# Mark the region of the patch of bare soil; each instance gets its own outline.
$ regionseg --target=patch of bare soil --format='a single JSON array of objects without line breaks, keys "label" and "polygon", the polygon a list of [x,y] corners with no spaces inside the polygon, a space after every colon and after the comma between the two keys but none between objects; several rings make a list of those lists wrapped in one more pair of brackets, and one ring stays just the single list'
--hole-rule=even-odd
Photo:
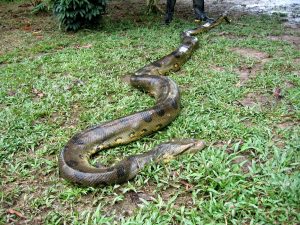
[{"label": "patch of bare soil", "polygon": [[240,104],[245,107],[263,106],[269,106],[273,104],[273,99],[267,96],[259,94],[260,93],[249,93],[244,99],[240,100],[239,101]]},{"label": "patch of bare soil", "polygon": [[[250,172],[250,168],[252,167],[252,161],[251,152],[242,152],[237,155],[231,160],[231,163],[239,166],[240,170],[245,174]],[[229,142],[222,141],[218,141],[212,145],[218,148],[223,148],[221,147],[226,146],[226,153],[231,154],[234,152],[233,147],[233,143],[239,143],[238,149],[239,151],[242,145],[243,145],[243,141],[241,140],[237,140],[233,141],[227,141]]]},{"label": "patch of bare soil", "polygon": [[53,29],[58,30],[56,24],[55,26],[56,21],[50,14],[46,14],[32,15],[31,12],[33,8],[32,4],[25,4],[21,3],[15,4],[1,3],[0,6],[0,55],[8,52],[20,47],[35,43],[43,38],[43,32],[52,32]]},{"label": "patch of bare soil", "polygon": [[294,63],[300,65],[300,58],[296,58],[295,60],[294,58]]},{"label": "patch of bare soil", "polygon": [[212,64],[211,68],[216,71],[219,72],[224,72],[225,70],[225,68],[219,66],[213,65]]},{"label": "patch of bare soil", "polygon": [[285,141],[284,141],[282,136],[276,135],[272,138],[272,140],[273,142],[276,147],[283,149],[285,146]]},{"label": "patch of bare soil", "polygon": [[[177,187],[174,187],[171,185],[160,191],[155,192],[156,185],[149,184],[149,185],[136,192],[131,191],[124,194],[124,196],[122,200],[112,204],[108,204],[102,208],[106,212],[106,215],[114,217],[115,221],[119,221],[124,218],[131,216],[140,208],[144,207],[144,202],[149,202],[156,201],[159,195],[162,199],[162,200],[166,202],[170,200],[173,196],[177,196],[173,207],[180,208],[183,204],[187,207],[192,207],[193,205],[192,196],[190,191],[193,186],[187,182],[181,179],[180,183],[175,185]],[[104,200],[108,203],[113,201],[113,195]],[[181,188],[179,194],[179,186],[184,187],[185,191]]]},{"label": "patch of bare soil", "polygon": [[[294,64],[299,66],[298,68],[300,68],[300,62],[300,58],[296,58],[295,60],[294,58]],[[295,73],[295,74],[300,77],[300,69],[297,70],[293,72]]]},{"label": "patch of bare soil", "polygon": [[136,0],[127,0],[125,1],[113,1],[109,2],[107,10],[107,14],[103,17],[108,17],[114,21],[118,21],[125,17],[128,19],[130,19],[133,23],[142,24],[146,21],[141,20],[141,15],[145,13],[146,7],[146,1]]},{"label": "patch of bare soil", "polygon": [[236,53],[244,57],[248,57],[257,59],[258,60],[262,60],[270,57],[269,56],[267,53],[255,50],[256,49],[244,48],[232,48],[231,50]]},{"label": "patch of bare soil", "polygon": [[285,86],[287,89],[291,89],[296,87],[296,85],[291,81],[287,80],[286,82],[285,80]]},{"label": "patch of bare soil", "polygon": [[[39,171],[34,171],[35,175],[29,178],[23,179],[17,178],[12,182],[6,183],[3,190],[6,194],[5,198],[1,200],[5,203],[1,206],[5,209],[7,222],[8,224],[12,223],[17,224],[32,224],[33,220],[35,223],[33,224],[40,224],[42,221],[42,215],[50,210],[49,207],[43,206],[39,206],[39,212],[33,212],[31,207],[28,203],[28,201],[33,201],[43,197],[53,186],[58,182],[52,179],[58,176],[51,174],[46,175]],[[17,194],[13,194],[17,190],[18,190]],[[31,217],[35,217],[32,221]],[[17,213],[11,213],[15,211]],[[35,203],[38,204],[38,202]]]},{"label": "patch of bare soil", "polygon": [[[71,119],[66,121],[61,125],[64,126],[64,127],[69,129],[71,128],[75,128],[77,125],[79,121],[79,116],[82,111],[82,109],[79,104],[75,103],[74,104],[72,107],[71,115],[70,117]],[[53,120],[57,119],[54,117],[57,115],[53,114],[52,117]]]},{"label": "patch of bare soil", "polygon": [[277,123],[277,127],[281,129],[288,129],[297,125],[298,123],[299,125],[299,121],[284,121],[286,122],[282,122],[278,124]]},{"label": "patch of bare soil", "polygon": [[231,141],[227,142],[222,140],[218,140],[220,141],[217,141],[213,143],[212,142],[212,146],[216,147],[217,148],[222,148],[224,146],[231,146]]},{"label": "patch of bare soil", "polygon": [[232,48],[231,50],[236,53],[242,56],[243,57],[248,57],[253,58],[259,60],[254,66],[250,67],[241,67],[235,70],[235,72],[240,75],[239,76],[240,80],[239,81],[236,85],[238,87],[244,86],[247,81],[252,78],[255,78],[257,73],[263,69],[264,64],[268,62],[270,60],[270,56],[266,53],[258,51],[253,49],[245,48]]},{"label": "patch of bare soil", "polygon": [[283,35],[279,36],[268,36],[268,39],[275,41],[285,41],[293,45],[296,49],[300,50],[300,36],[292,35]]},{"label": "patch of bare soil", "polygon": [[246,119],[241,122],[247,127],[251,127],[255,125],[254,124],[250,119]]},{"label": "patch of bare soil", "polygon": [[225,37],[229,39],[233,39],[238,40],[244,39],[244,36],[234,34],[227,31],[224,31],[217,34],[217,36],[220,36]]},{"label": "patch of bare soil", "polygon": [[142,191],[136,192],[130,191],[132,192],[127,192],[124,196],[123,200],[116,202],[115,204],[109,205],[105,208],[108,213],[109,211],[108,215],[113,216],[114,216],[117,221],[122,219],[123,218],[133,215],[134,211],[138,209],[140,207],[142,207],[143,201],[152,201],[156,199],[150,194]]},{"label": "patch of bare soil", "polygon": [[252,161],[249,156],[245,155],[238,155],[238,156],[234,158],[231,162],[234,164],[239,165],[240,168],[243,173],[246,174],[250,172],[250,168],[252,167]]},{"label": "patch of bare soil", "polygon": [[235,73],[239,74],[239,81],[236,85],[236,87],[240,87],[244,85],[250,78],[252,76],[253,78],[256,74],[256,70],[252,70],[252,67],[242,67],[235,69]]}]

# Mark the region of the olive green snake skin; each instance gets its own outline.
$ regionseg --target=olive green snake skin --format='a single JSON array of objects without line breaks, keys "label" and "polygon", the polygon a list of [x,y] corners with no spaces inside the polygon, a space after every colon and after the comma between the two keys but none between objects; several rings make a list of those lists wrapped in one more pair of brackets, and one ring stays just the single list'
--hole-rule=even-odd
[{"label": "olive green snake skin", "polygon": [[180,111],[180,97],[179,88],[173,80],[165,76],[161,76],[173,71],[178,71],[182,65],[186,62],[198,46],[198,40],[194,35],[204,32],[218,25],[225,20],[229,22],[228,17],[224,14],[212,23],[206,23],[196,28],[186,31],[182,33],[182,43],[176,50],[160,59],[140,69],[130,76],[128,80],[133,87],[147,91],[151,95],[155,97],[156,103],[153,107],[124,117],[95,126],[73,136],[68,142],[60,154],[59,159],[59,168],[60,176],[72,182],[86,186],[90,186],[107,185],[126,182],[131,179],[148,163],[170,158],[182,153],[198,151],[204,147],[204,142],[199,140],[191,139],[176,140],[160,144],[150,151],[142,154],[130,156],[112,166],[108,167],[99,166],[99,167],[92,166],[89,162],[90,157],[101,150],[128,143],[150,134],[166,126],[176,118]]}]

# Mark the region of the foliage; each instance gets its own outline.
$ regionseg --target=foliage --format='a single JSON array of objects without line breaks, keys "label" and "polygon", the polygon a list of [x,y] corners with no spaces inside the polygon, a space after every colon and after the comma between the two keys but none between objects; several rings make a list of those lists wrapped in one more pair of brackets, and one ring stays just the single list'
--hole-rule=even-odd
[{"label": "foliage", "polygon": [[51,10],[53,4],[53,0],[34,0],[36,1],[32,1],[32,5],[35,7],[32,9],[32,13],[35,14],[42,12],[46,12]]},{"label": "foliage", "polygon": [[159,1],[157,0],[148,0],[146,1],[147,3],[147,9],[148,13],[159,13],[163,14],[165,13],[163,9],[160,9],[162,8],[158,5]]},{"label": "foliage", "polygon": [[54,13],[57,17],[60,23],[64,28],[65,30],[69,30],[76,31],[83,26],[87,26],[96,24],[99,22],[101,15],[105,12],[106,4],[106,0],[85,0],[83,1],[79,0],[57,0],[54,2],[53,9]]}]

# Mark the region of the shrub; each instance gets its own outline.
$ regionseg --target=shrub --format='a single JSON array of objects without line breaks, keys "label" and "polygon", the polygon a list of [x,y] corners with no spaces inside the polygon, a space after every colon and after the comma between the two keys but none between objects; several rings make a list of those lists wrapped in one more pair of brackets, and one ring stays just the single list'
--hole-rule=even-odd
[{"label": "shrub", "polygon": [[161,8],[158,3],[159,3],[159,0],[149,0],[145,1],[147,2],[147,9],[148,13],[158,13],[165,14],[165,11],[162,9]]},{"label": "shrub", "polygon": [[61,26],[66,30],[76,31],[83,26],[96,25],[100,20],[101,15],[105,12],[106,0],[55,0],[53,7],[54,14],[57,16]]},{"label": "shrub", "polygon": [[47,12],[51,10],[53,4],[53,0],[31,0],[31,4],[34,6],[32,10],[33,15],[34,14],[37,14],[41,12]]}]

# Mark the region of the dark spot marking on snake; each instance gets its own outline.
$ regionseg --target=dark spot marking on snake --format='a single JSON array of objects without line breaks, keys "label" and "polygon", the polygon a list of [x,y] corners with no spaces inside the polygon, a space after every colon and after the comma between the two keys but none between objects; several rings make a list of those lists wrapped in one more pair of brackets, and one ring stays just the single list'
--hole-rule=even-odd
[{"label": "dark spot marking on snake", "polygon": [[171,54],[176,58],[180,58],[181,56],[180,52],[176,50],[177,51],[173,51]]},{"label": "dark spot marking on snake", "polygon": [[194,37],[185,37],[183,43],[182,47],[183,46],[189,48],[189,46],[193,44],[192,42],[193,38]]},{"label": "dark spot marking on snake", "polygon": [[106,168],[108,169],[105,171],[110,172],[114,171],[114,167],[108,167],[110,168]]},{"label": "dark spot marking on snake", "polygon": [[70,160],[66,162],[68,166],[69,165],[71,167],[76,167],[78,164],[78,162],[74,160]]},{"label": "dark spot marking on snake", "polygon": [[120,123],[127,124],[129,120],[127,119],[129,118],[124,117],[126,118],[121,118],[119,119]]},{"label": "dark spot marking on snake", "polygon": [[168,85],[168,81],[165,79],[161,81],[159,85],[160,85],[161,88],[166,88]]},{"label": "dark spot marking on snake", "polygon": [[178,109],[178,102],[174,99],[172,99],[171,102],[171,104],[174,109]]},{"label": "dark spot marking on snake", "polygon": [[160,116],[161,117],[165,115],[165,110],[163,108],[157,107],[155,110],[156,114]]},{"label": "dark spot marking on snake", "polygon": [[156,67],[161,67],[162,66],[160,62],[158,61],[156,61],[151,64]]},{"label": "dark spot marking on snake", "polygon": [[141,115],[142,119],[146,122],[148,123],[152,121],[152,118],[150,113],[148,112],[142,112]]},{"label": "dark spot marking on snake", "polygon": [[126,173],[125,174],[125,169],[123,165],[118,165],[117,168],[117,174],[118,178],[120,178],[124,177]]},{"label": "dark spot marking on snake", "polygon": [[77,136],[73,136],[73,138],[71,140],[72,143],[79,145],[82,145],[86,143],[81,139],[79,139],[81,138]]}]

